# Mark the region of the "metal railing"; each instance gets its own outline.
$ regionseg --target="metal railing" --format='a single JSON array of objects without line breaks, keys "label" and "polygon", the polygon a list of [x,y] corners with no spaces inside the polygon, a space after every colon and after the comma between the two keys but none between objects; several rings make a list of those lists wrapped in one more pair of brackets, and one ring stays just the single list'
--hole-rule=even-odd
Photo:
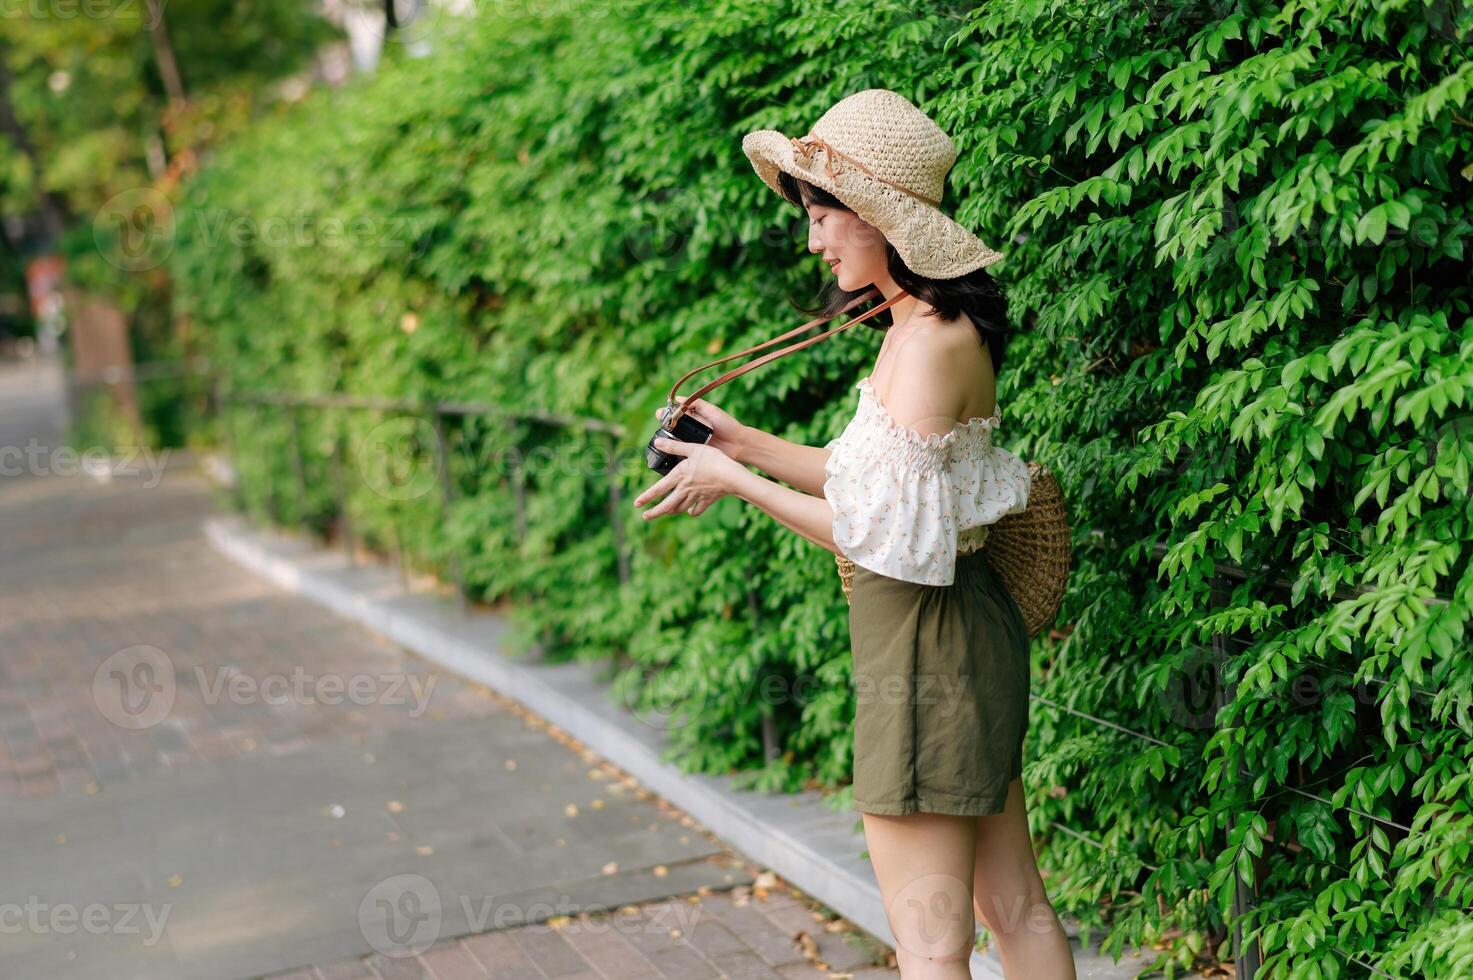
[{"label": "metal railing", "polygon": [[[417,402],[407,399],[344,395],[298,395],[276,392],[231,393],[216,385],[213,396],[221,410],[230,405],[279,408],[289,413],[292,465],[300,501],[306,497],[305,466],[302,451],[298,410],[305,408],[395,412],[427,421],[436,435],[433,444],[441,517],[447,516],[456,499],[454,477],[450,468],[446,419],[471,417],[498,418],[508,423],[531,422],[567,429],[578,429],[604,437],[609,450],[606,470],[609,513],[615,545],[617,573],[621,585],[629,582],[631,574],[620,487],[615,470],[617,442],[627,434],[621,426],[601,420],[537,411],[512,411],[490,403],[441,401]],[[347,453],[341,428],[335,431],[332,457],[334,491],[338,510],[344,526],[344,542],[350,561],[356,562],[351,516],[342,479],[343,460]],[[525,538],[528,525],[524,476],[520,458],[512,458],[513,501],[519,537]],[[462,561],[452,554],[451,566],[461,608],[469,608]],[[233,457],[236,439],[231,421],[224,424]]]}]

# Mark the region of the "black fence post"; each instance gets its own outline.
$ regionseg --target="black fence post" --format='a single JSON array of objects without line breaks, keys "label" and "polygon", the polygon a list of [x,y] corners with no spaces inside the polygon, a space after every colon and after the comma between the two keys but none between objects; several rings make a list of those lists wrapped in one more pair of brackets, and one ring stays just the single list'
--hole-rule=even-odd
[{"label": "black fence post", "polygon": [[621,503],[622,497],[618,476],[618,439],[611,435],[606,440],[609,455],[606,467],[611,520],[615,544],[618,575],[621,586],[628,584],[631,579],[631,573],[624,532],[622,507]]},{"label": "black fence post", "polygon": [[[1244,882],[1235,866],[1233,873],[1235,891],[1232,906],[1233,953],[1236,980],[1254,980],[1261,964],[1261,951],[1257,942],[1246,942],[1243,935],[1243,919],[1257,904],[1257,885]],[[1213,662],[1217,675],[1217,711],[1236,700],[1237,684],[1226,682],[1224,666],[1230,654],[1230,648],[1239,638],[1216,631],[1212,639]],[[1211,582],[1210,609],[1215,610],[1226,608],[1232,592],[1222,572],[1215,569]],[[1246,774],[1240,771],[1237,775],[1236,784],[1240,788],[1247,783]]]},{"label": "black fence post", "polygon": [[[403,514],[405,501],[392,492],[386,493],[374,487],[374,480],[366,480],[371,489],[375,489],[386,502],[388,513],[389,559],[396,571],[401,588],[407,593],[412,591],[403,540]],[[384,489],[392,487],[389,471],[392,465],[392,453],[382,453],[374,462],[380,469],[376,476]],[[381,431],[387,413],[397,410],[385,405],[374,412],[376,422],[374,431]],[[360,453],[359,466],[364,464]]]},{"label": "black fence post", "polygon": [[230,495],[233,507],[237,512],[249,517],[244,478],[241,466],[238,438],[235,429],[237,402],[231,396],[221,396],[221,416],[222,430],[225,437],[226,451],[233,475]]},{"label": "black fence post", "polygon": [[[759,693],[759,712],[761,719],[761,734],[765,761],[770,764],[781,758],[783,748],[777,730],[775,707],[767,698],[766,689],[762,682],[765,678],[764,665],[759,665],[756,674],[759,683],[755,686]],[[760,635],[762,628],[762,621],[760,597],[756,588],[749,588],[746,595],[749,618],[752,624],[754,636]],[[756,581],[755,575],[749,568],[747,572],[747,580],[751,582]]]},{"label": "black fence post", "polygon": [[[437,476],[440,493],[440,509],[442,521],[448,520],[455,498],[454,486],[450,469],[450,455],[447,431],[442,414],[437,406],[432,406],[429,413],[435,434],[435,445]],[[449,557],[460,609],[463,613],[469,611],[469,602],[465,585],[463,566],[458,553],[452,548]]]},{"label": "black fence post", "polygon": [[526,507],[525,475],[523,471],[520,451],[516,445],[517,419],[508,415],[506,432],[509,440],[509,458],[511,469],[511,479],[513,487],[516,525],[519,546],[524,543],[528,535],[528,521]]},{"label": "black fence post", "polygon": [[[266,509],[269,524],[274,524],[280,523],[280,505],[270,465],[266,465],[263,472],[263,480],[265,485]],[[257,420],[257,432],[264,431],[268,413],[267,405],[263,402],[256,402],[255,407],[255,416]]]},{"label": "black fence post", "polygon": [[304,462],[302,452],[299,412],[295,404],[289,403],[285,407],[289,419],[293,470],[296,489],[299,522],[306,524],[308,515],[307,488]]},{"label": "black fence post", "polygon": [[334,425],[334,442],[332,456],[332,476],[338,509],[338,515],[344,544],[351,567],[357,567],[353,530],[347,502],[343,476],[343,437],[340,423]]},{"label": "black fence post", "polygon": [[397,512],[390,518],[389,529],[391,538],[390,545],[390,561],[396,567],[401,588],[407,593],[412,591],[403,540],[402,520]]}]

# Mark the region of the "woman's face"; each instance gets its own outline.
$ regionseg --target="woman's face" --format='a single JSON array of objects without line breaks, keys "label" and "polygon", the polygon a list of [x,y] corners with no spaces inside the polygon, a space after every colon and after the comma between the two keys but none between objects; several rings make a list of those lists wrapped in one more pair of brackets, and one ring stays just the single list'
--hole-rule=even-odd
[{"label": "woman's face", "polygon": [[804,206],[809,218],[808,251],[820,255],[837,277],[839,287],[847,291],[856,291],[883,280],[888,274],[884,236],[878,229],[847,209],[810,203]]}]

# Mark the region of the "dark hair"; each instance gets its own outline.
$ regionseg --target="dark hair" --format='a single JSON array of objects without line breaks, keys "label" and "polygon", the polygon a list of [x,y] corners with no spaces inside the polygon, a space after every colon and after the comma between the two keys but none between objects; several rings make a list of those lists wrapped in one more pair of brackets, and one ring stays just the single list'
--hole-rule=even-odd
[{"label": "dark hair", "polygon": [[[955,278],[933,279],[920,276],[909,269],[890,242],[886,240],[887,269],[894,281],[908,293],[933,307],[942,319],[950,320],[963,313],[972,321],[980,339],[987,345],[995,373],[1001,370],[1006,342],[1010,329],[1005,291],[984,267]],[[852,211],[850,207],[825,190],[780,170],[778,176],[783,196],[801,211],[810,204]],[[826,285],[817,306],[807,307],[790,300],[799,311],[812,317],[833,316],[847,303],[870,287],[856,291],[843,290],[834,279]],[[865,321],[864,326],[885,330],[894,324],[891,311],[887,310]],[[856,315],[871,307],[854,310]]]}]

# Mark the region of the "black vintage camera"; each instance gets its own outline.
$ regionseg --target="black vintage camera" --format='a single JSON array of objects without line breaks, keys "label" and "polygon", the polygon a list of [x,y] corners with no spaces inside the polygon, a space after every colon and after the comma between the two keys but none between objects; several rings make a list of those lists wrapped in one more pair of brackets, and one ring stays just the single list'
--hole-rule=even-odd
[{"label": "black vintage camera", "polygon": [[[684,457],[679,455],[663,452],[655,447],[655,441],[660,438],[670,438],[692,443],[705,443],[713,436],[713,429],[694,417],[688,411],[681,413],[676,421],[673,432],[662,425],[650,439],[646,449],[646,459],[649,467],[662,475],[668,474]],[[673,403],[666,406],[663,417],[668,417],[675,410]]]}]

